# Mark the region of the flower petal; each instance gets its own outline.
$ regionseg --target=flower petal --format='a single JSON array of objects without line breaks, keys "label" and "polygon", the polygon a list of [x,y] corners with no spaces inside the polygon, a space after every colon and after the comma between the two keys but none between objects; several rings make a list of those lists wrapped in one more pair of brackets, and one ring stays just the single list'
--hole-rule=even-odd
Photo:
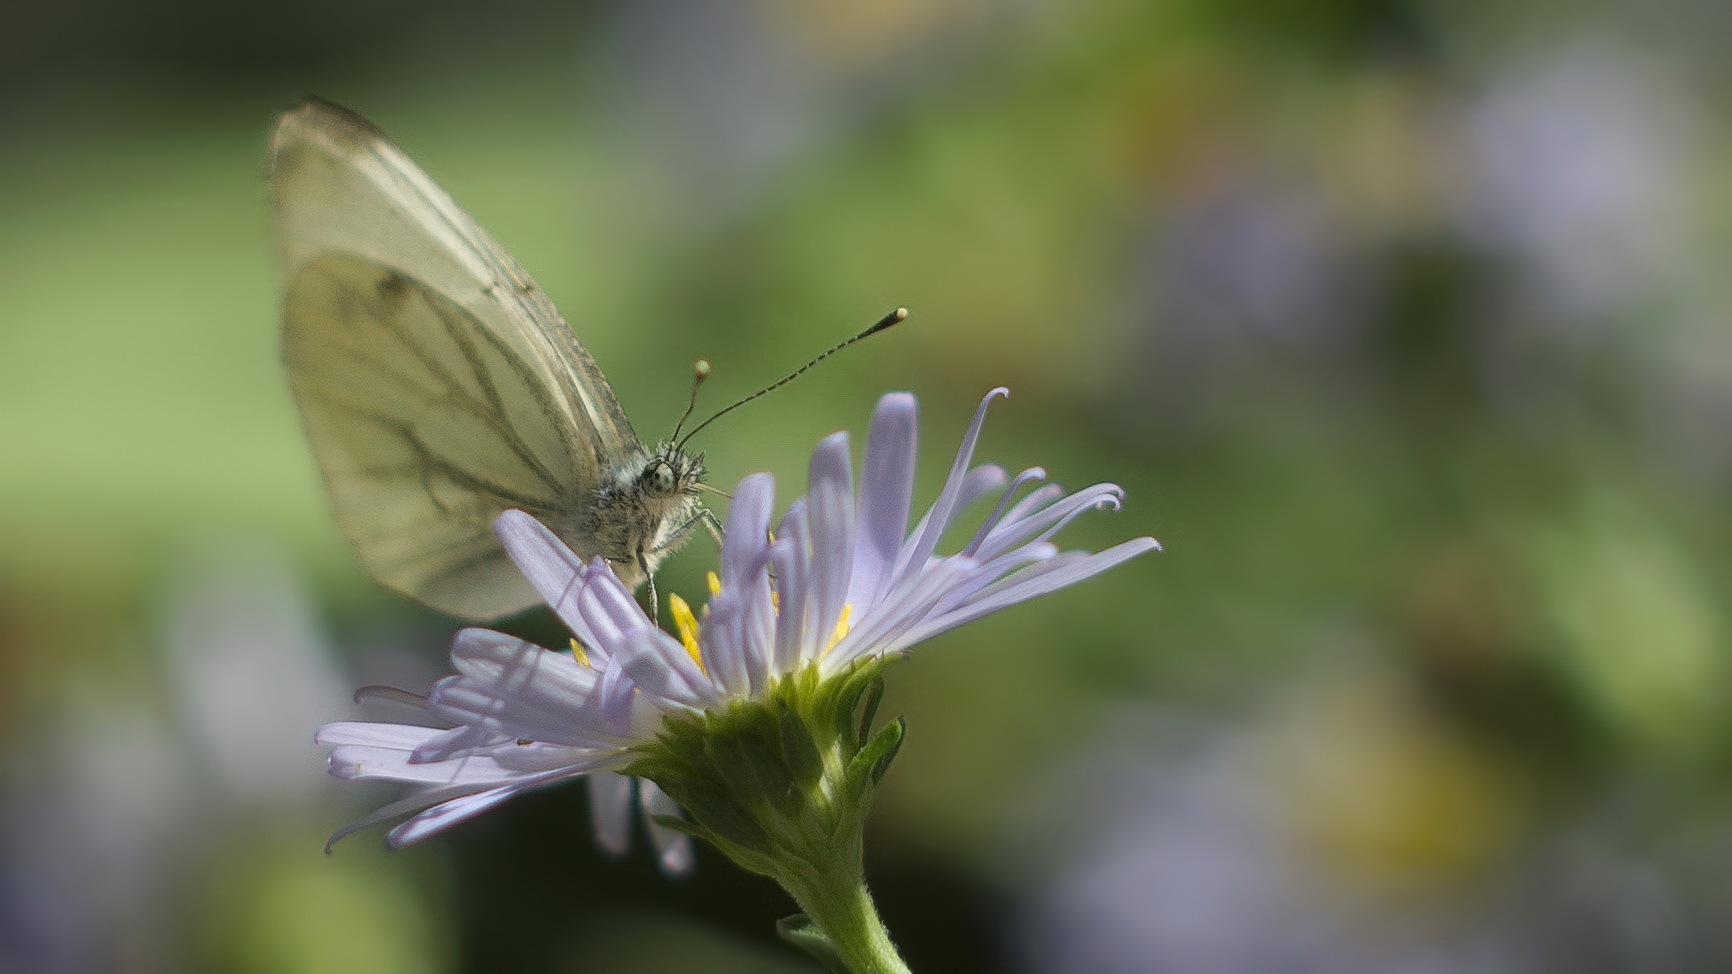
[{"label": "flower petal", "polygon": [[1014,545],[1023,543],[1031,539],[1042,540],[1049,538],[1076,517],[1087,511],[1109,507],[1116,510],[1122,501],[1122,490],[1113,484],[1096,484],[1056,501],[1036,512],[1001,525],[982,541],[979,550],[982,558],[992,558]]},{"label": "flower petal", "polygon": [[704,667],[715,686],[725,695],[742,695],[750,686],[745,640],[742,624],[740,600],[729,593],[710,602],[710,611],[702,623],[701,646]]},{"label": "flower petal", "polygon": [[328,770],[333,776],[349,780],[380,779],[422,785],[468,785],[474,787],[489,787],[529,775],[593,762],[595,753],[569,748],[528,746],[517,749],[522,759],[515,767],[509,767],[492,757],[477,755],[430,763],[411,762],[409,751],[349,745],[334,747],[327,760]]},{"label": "flower petal", "polygon": [[983,591],[978,598],[945,615],[927,620],[918,627],[904,633],[894,648],[909,646],[996,611],[1075,584],[1149,551],[1161,550],[1154,538],[1143,537],[1131,540],[1098,553],[1088,554],[1077,552],[1064,555],[1020,572]]},{"label": "flower petal", "polygon": [[381,807],[360,820],[338,830],[328,838],[324,850],[328,855],[339,840],[361,829],[471,793],[473,789],[463,786],[444,788],[417,792]]},{"label": "flower petal", "polygon": [[624,671],[638,689],[663,701],[689,708],[700,709],[714,697],[709,680],[692,659],[683,645],[658,629],[645,629],[631,635],[619,648],[617,657]]},{"label": "flower petal", "polygon": [[474,627],[458,632],[450,655],[460,674],[440,681],[429,694],[428,711],[455,724],[466,725],[499,735],[573,746],[606,746],[621,743],[605,722],[597,688],[600,674],[565,654],[557,653],[508,635]]},{"label": "flower petal", "polygon": [[847,600],[854,605],[869,605],[889,585],[889,577],[905,539],[911,507],[917,452],[917,402],[910,393],[891,393],[881,398],[874,412],[866,445],[857,510],[858,535],[855,542],[855,558]]},{"label": "flower petal", "polygon": [[822,658],[823,673],[834,674],[861,657],[881,655],[912,644],[912,640],[899,640],[901,634],[921,624],[936,604],[976,566],[965,556],[953,556],[935,562],[919,575],[903,582],[890,591],[883,600],[860,619],[856,627]]},{"label": "flower petal", "polygon": [[587,779],[592,826],[598,846],[610,856],[622,857],[630,850],[630,830],[634,779],[630,776],[604,772],[592,774]]},{"label": "flower petal", "polygon": [[804,497],[792,502],[782,521],[777,540],[772,546],[772,559],[776,569],[779,601],[774,666],[777,672],[791,672],[820,648],[814,645],[809,632],[811,585],[808,567],[810,563],[810,539]]},{"label": "flower petal", "polygon": [[742,479],[732,496],[725,528],[722,556],[721,577],[729,580],[745,577],[764,559],[769,542],[768,531],[774,498],[774,478],[766,473],[757,473]]},{"label": "flower petal", "polygon": [[854,564],[853,545],[856,525],[847,433],[837,433],[825,438],[813,452],[809,471],[808,516],[811,531],[812,559],[809,565],[810,579],[809,610],[812,614],[807,623],[815,628],[815,634],[826,641],[836,626],[848,597],[850,577]]},{"label": "flower petal", "polygon": [[444,802],[414,816],[388,833],[387,840],[391,848],[400,848],[460,823],[520,793],[583,774],[587,769],[577,768],[556,770],[525,778],[491,789],[466,795]]},{"label": "flower petal", "polygon": [[[983,464],[972,469],[963,478],[951,509],[950,517],[965,509],[981,497],[995,490],[1001,489],[1008,478],[1004,469],[994,464]],[[917,553],[911,542],[900,557],[894,578],[898,581],[905,579],[909,573],[920,571],[921,566],[913,563]],[[923,536],[937,511],[935,505],[924,513],[915,530],[916,535]],[[934,560],[934,553],[929,550],[922,556],[928,561]]]},{"label": "flower petal", "polygon": [[969,465],[989,405],[995,397],[1010,395],[1007,388],[999,387],[989,392],[980,403],[965,434],[943,488],[928,517],[912,544],[908,545],[899,561],[903,572],[919,569],[932,555],[940,538],[958,507],[958,500],[969,472]]},{"label": "flower petal", "polygon": [[655,821],[655,816],[680,817],[681,810],[676,803],[651,781],[643,780],[639,792],[640,803],[652,844],[656,848],[658,865],[664,875],[677,876],[688,874],[693,866],[692,842],[689,835]]},{"label": "flower petal", "polygon": [[1034,467],[1023,470],[1003,492],[993,512],[984,519],[976,534],[962,550],[964,554],[975,555],[981,545],[1000,522],[1018,489],[1028,482],[1045,479],[1046,474],[1043,468]]},{"label": "flower petal", "polygon": [[429,739],[445,732],[442,728],[372,722],[340,721],[323,725],[315,734],[315,743],[322,745],[356,745],[410,750]]},{"label": "flower petal", "polygon": [[584,562],[574,553],[547,527],[530,515],[520,510],[506,510],[494,521],[494,533],[519,571],[585,647],[605,653],[605,644],[591,629],[583,615],[576,610],[578,594],[585,585]]}]

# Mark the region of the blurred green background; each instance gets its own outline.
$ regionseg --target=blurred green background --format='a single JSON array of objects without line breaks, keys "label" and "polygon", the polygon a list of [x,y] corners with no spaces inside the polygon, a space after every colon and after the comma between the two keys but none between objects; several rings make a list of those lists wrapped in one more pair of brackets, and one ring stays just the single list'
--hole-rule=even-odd
[{"label": "blurred green background", "polygon": [[[770,929],[792,904],[711,854],[685,882],[592,851],[580,786],[530,796],[414,850],[386,855],[370,831],[322,856],[322,838],[383,797],[330,786],[309,736],[363,682],[421,688],[438,676],[453,625],[371,585],[334,530],[276,358],[278,286],[263,157],[272,116],[312,93],[350,105],[384,127],[539,279],[604,368],[645,439],[672,427],[694,357],[715,363],[707,404],[745,394],[899,304],[915,319],[704,433],[715,484],[768,468],[791,497],[822,434],[862,426],[881,391],[919,393],[928,500],[976,400],[994,384],[1014,391],[989,417],[981,458],[1128,488],[1127,509],[1075,524],[1068,541],[1093,548],[1152,532],[1168,551],[937,640],[892,674],[886,713],[906,715],[912,735],[879,801],[867,864],[886,919],[916,970],[1049,972],[1714,971],[1732,954],[1732,741],[1727,718],[1732,366],[1727,263],[1727,8],[1684,0],[1630,3],[1200,0],[897,0],[873,3],[304,3],[286,7],[87,1],[10,7],[0,50],[0,962],[5,971],[807,971]],[[694,543],[664,571],[663,588],[694,594],[715,553]],[[555,640],[550,620],[529,615],[517,631]]]}]

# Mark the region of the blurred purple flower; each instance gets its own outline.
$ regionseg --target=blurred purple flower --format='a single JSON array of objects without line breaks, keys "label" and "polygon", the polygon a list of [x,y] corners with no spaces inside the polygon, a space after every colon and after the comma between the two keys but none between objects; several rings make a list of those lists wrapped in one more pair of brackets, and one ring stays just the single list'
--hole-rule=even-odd
[{"label": "blurred purple flower", "polygon": [[1011,846],[1024,861],[1040,856],[1030,909],[1015,925],[1030,974],[1128,974],[1159,970],[1207,974],[1444,974],[1511,971],[1719,970],[1732,940],[1723,916],[1732,869],[1732,831],[1689,808],[1682,828],[1651,790],[1620,780],[1603,797],[1529,827],[1529,776],[1510,768],[1507,752],[1437,717],[1388,673],[1357,667],[1317,673],[1251,714],[1220,722],[1129,713],[1058,775],[1032,783],[1035,805]]},{"label": "blurred purple flower", "polygon": [[1513,257],[1542,301],[1571,321],[1596,319],[1625,310],[1632,301],[1665,286],[1682,262],[1695,231],[1691,209],[1696,190],[1692,165],[1699,127],[1694,106],[1658,66],[1620,45],[1577,43],[1552,56],[1519,63],[1495,81],[1467,116],[1468,183],[1464,211],[1467,235]]}]

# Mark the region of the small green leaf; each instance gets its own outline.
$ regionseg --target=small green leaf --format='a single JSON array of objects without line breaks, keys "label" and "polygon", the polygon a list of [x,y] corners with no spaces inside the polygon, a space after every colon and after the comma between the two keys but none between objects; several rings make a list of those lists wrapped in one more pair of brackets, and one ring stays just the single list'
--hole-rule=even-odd
[{"label": "small green leaf", "polygon": [[777,920],[776,931],[783,940],[800,948],[816,959],[834,974],[850,974],[850,969],[835,947],[820,929],[804,914],[796,914]]}]

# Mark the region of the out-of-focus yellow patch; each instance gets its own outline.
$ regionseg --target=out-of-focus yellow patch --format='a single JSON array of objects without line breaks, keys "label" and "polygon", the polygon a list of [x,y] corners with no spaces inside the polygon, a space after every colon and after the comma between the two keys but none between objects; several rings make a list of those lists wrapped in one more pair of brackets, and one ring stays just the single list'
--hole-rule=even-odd
[{"label": "out-of-focus yellow patch", "polygon": [[1456,883],[1497,861],[1519,839],[1530,810],[1530,788],[1520,773],[1491,750],[1417,708],[1397,680],[1374,676],[1353,678],[1303,699],[1280,725],[1267,755],[1279,792],[1287,796],[1286,816],[1315,854],[1341,878],[1375,885],[1420,888]]}]

